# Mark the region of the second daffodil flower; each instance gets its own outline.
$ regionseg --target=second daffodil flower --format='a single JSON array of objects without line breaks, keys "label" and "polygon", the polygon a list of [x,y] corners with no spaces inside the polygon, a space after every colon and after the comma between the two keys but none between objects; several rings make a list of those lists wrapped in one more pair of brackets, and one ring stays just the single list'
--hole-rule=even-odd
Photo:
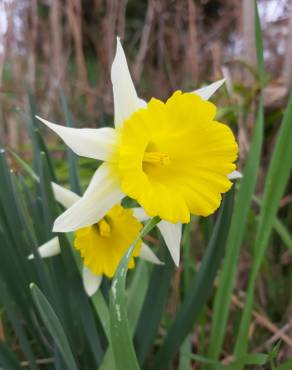
[{"label": "second daffodil flower", "polygon": [[[228,191],[232,185],[230,179],[238,176],[234,162],[237,157],[238,147],[233,134],[229,127],[215,120],[216,106],[206,100],[223,84],[224,79],[191,93],[175,92],[165,103],[153,97],[148,104],[138,97],[129,72],[125,55],[119,40],[117,38],[117,51],[112,65],[111,76],[113,87],[115,128],[85,129],[74,129],[55,124],[38,117],[44,124],[57,133],[72,150],[79,155],[104,161],[95,173],[83,197],[55,220],[54,231],[61,232],[73,231],[91,225],[99,220],[116,204],[126,196],[132,197],[142,206],[149,217],[157,216],[172,224],[187,223],[190,219],[190,214],[205,216],[212,214],[220,206],[222,194]],[[178,264],[178,258],[174,261]]]},{"label": "second daffodil flower", "polygon": [[[138,235],[142,227],[142,222],[150,219],[141,208],[125,208],[118,204],[112,207],[99,221],[89,226],[79,229],[75,231],[74,246],[79,251],[83,261],[83,267],[82,271],[83,283],[86,293],[90,296],[96,292],[100,285],[103,275],[112,278],[119,263],[128,248]],[[179,250],[179,246],[181,238],[181,226],[172,227],[170,231],[167,223],[163,221],[157,225],[168,248],[174,253]],[[137,244],[129,263],[129,269],[134,268],[135,262],[134,257],[139,257],[149,262],[156,264],[163,264],[152,251],[147,244],[140,240]],[[71,191],[57,184],[52,183],[53,192],[56,200],[66,208],[70,207],[74,204],[79,201],[80,197]],[[38,248],[41,257],[45,258],[54,256],[60,254],[61,250],[58,237],[54,237],[42,245]],[[33,260],[33,253],[28,258]],[[178,258],[174,254],[173,258]]]}]

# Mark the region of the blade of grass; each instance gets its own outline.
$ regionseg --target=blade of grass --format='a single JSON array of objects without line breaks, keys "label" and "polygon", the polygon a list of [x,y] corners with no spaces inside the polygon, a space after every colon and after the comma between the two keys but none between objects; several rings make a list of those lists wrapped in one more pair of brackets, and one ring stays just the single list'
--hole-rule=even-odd
[{"label": "blade of grass", "polygon": [[[78,194],[81,195],[81,190],[78,173],[77,171],[78,165],[78,158],[74,152],[68,147],[67,150],[67,156],[69,167],[69,175],[70,183],[72,191],[73,191]],[[65,96],[63,92],[64,91],[60,91],[60,97],[63,110],[65,118],[65,122],[68,127],[74,127],[74,125],[73,118],[68,106],[66,97]]]},{"label": "blade of grass", "polygon": [[179,361],[179,365],[178,370],[190,370],[191,368],[191,357],[190,357],[192,350],[192,340],[191,335],[188,335],[185,339],[181,346],[180,351]]},{"label": "blade of grass", "polygon": [[[81,331],[73,337],[77,339],[80,335],[84,335],[88,338],[88,343],[85,348],[91,349],[97,364],[100,363],[102,356],[102,348],[97,334],[96,323],[94,316],[87,297],[84,292],[80,277],[80,273],[77,267],[70,247],[65,236],[59,235],[62,252],[61,258],[64,265],[56,270],[56,266],[50,266],[55,270],[49,280],[50,284],[54,284],[54,289],[43,288],[52,303],[54,301],[61,310],[55,308],[62,319],[69,324],[64,327],[72,330],[78,330],[74,320],[78,320],[78,325]],[[47,232],[47,239],[51,234],[51,225],[53,220],[57,215],[56,203],[53,196],[50,184],[51,179],[46,156],[44,153],[40,153],[40,172],[41,180],[35,173],[26,162],[16,158],[23,170],[33,179],[37,182],[40,189],[42,213],[46,216],[46,220],[45,224]],[[47,272],[44,265],[44,261],[40,258],[36,250],[37,243],[31,240],[31,246],[35,248],[33,250],[35,257],[34,261],[38,270],[40,267],[42,273],[37,281],[42,282],[41,286],[45,287],[43,279]],[[63,293],[59,282],[61,278],[62,282],[66,277],[69,290],[65,285]],[[71,316],[63,303],[69,301],[69,306],[72,310]],[[78,308],[74,312],[75,302],[78,302]],[[80,314],[80,319],[76,319],[76,313]],[[79,339],[74,341],[78,347]],[[48,296],[49,291],[55,293]],[[15,198],[21,195],[15,194]],[[69,291],[75,294],[70,293],[67,297]],[[65,293],[66,299],[63,298]],[[59,278],[54,278],[59,275]]]},{"label": "blade of grass", "polygon": [[[89,299],[85,293],[83,285],[81,280],[81,276],[75,261],[72,250],[66,236],[61,234],[59,237],[61,249],[62,251],[61,256],[63,263],[63,268],[67,272],[68,278],[68,286],[67,290],[69,290],[70,306],[72,306],[72,319],[77,320],[80,331],[87,338],[87,342],[85,342],[86,351],[90,349],[95,359],[96,365],[100,364],[102,358],[103,352],[101,340],[103,337],[103,333],[100,327],[99,321],[96,318],[92,309]],[[100,321],[102,321],[104,317],[100,317]],[[77,326],[76,322],[73,326]],[[65,314],[66,316],[66,309]]]},{"label": "blade of grass", "polygon": [[0,342],[0,367],[6,370],[20,370],[22,369],[16,357],[13,352],[11,352],[9,348],[2,342]]},{"label": "blade of grass", "polygon": [[288,360],[288,361],[278,366],[275,370],[291,370],[292,366],[292,360]]},{"label": "blade of grass", "polygon": [[[52,279],[55,286],[53,295],[49,297],[63,325],[68,338],[73,349],[78,348],[79,341],[78,336],[82,333],[87,337],[88,343],[86,346],[86,350],[90,348],[97,364],[100,363],[102,355],[101,343],[97,334],[96,329],[95,321],[90,308],[88,300],[84,292],[80,279],[80,275],[76,265],[69,245],[65,236],[61,234],[59,237],[61,249],[61,261],[56,260],[52,271],[53,275]],[[41,153],[40,187],[46,223],[49,228],[48,240],[51,236],[51,226],[57,215],[57,207],[51,186],[51,180],[47,159],[45,154]],[[76,311],[80,316],[79,325],[72,325],[76,317]],[[64,302],[71,301],[69,311]],[[74,286],[74,295],[70,296],[72,291]],[[71,310],[71,307],[75,307],[75,310]],[[64,265],[66,273],[64,275]],[[76,331],[79,332],[76,336]]]},{"label": "blade of grass", "polygon": [[30,287],[33,299],[42,319],[58,348],[62,356],[65,363],[70,370],[77,370],[77,366],[66,336],[62,326],[57,316],[46,298],[36,285],[32,283]]},{"label": "blade of grass", "polygon": [[248,365],[258,365],[258,366],[267,364],[269,362],[270,358],[271,357],[267,354],[260,353],[256,354],[248,354],[242,358],[230,364],[226,365],[221,364],[219,361],[207,358],[203,356],[195,354],[189,354],[190,358],[191,358],[199,363],[201,363],[207,365],[212,369],[217,370],[234,370],[235,366],[239,364]]},{"label": "blade of grass", "polygon": [[138,323],[134,340],[138,358],[141,366],[143,365],[150,352],[156,337],[160,324],[161,319],[167,302],[169,290],[171,286],[171,279],[175,269],[173,262],[165,243],[160,236],[160,244],[158,258],[166,263],[162,266],[155,266],[151,274],[150,280]]},{"label": "blade of grass", "polygon": [[124,369],[138,370],[139,366],[132,341],[132,332],[131,332],[127,315],[127,307],[126,300],[125,283],[127,274],[128,264],[134,249],[138,241],[150,231],[160,221],[159,218],[155,217],[146,224],[134,242],[123,257],[118,267],[112,282],[110,293],[110,325],[111,341],[117,370],[126,370]]},{"label": "blade of grass", "polygon": [[39,178],[38,177],[31,167],[29,166],[27,162],[26,162],[16,153],[13,150],[9,149],[8,150],[9,152],[23,169],[25,170],[34,181],[39,182]]},{"label": "blade of grass", "polygon": [[275,218],[274,225],[273,225],[275,230],[281,238],[284,243],[289,250],[291,254],[292,252],[292,237],[285,225],[280,221],[278,220],[280,219]]},{"label": "blade of grass", "polygon": [[18,311],[16,306],[14,302],[10,299],[8,291],[6,286],[0,280],[0,284],[1,298],[2,299],[7,311],[7,315],[11,323],[13,328],[22,350],[27,358],[29,365],[32,370],[37,370],[39,369],[36,364],[35,359],[30,341],[29,342],[28,336],[19,318],[21,314]]},{"label": "blade of grass", "polygon": [[92,296],[92,301],[96,311],[101,321],[103,328],[108,340],[108,348],[104,356],[99,370],[116,370],[115,362],[111,342],[109,309],[107,304],[100,289]]},{"label": "blade of grass", "polygon": [[[183,278],[183,298],[187,295],[190,285],[191,279],[194,273],[195,269],[195,258],[192,258],[191,250],[192,244],[192,219],[190,223],[185,225],[184,227],[182,240],[183,254],[184,261]],[[179,370],[189,370],[191,367],[191,358],[187,354],[192,354],[192,336],[190,333],[185,339],[181,346],[179,356]]]},{"label": "blade of grass", "polygon": [[219,283],[215,298],[208,355],[209,358],[217,360],[221,352],[227,321],[232,292],[236,275],[240,247],[242,243],[247,223],[247,219],[253,194],[255,190],[257,177],[260,161],[263,139],[264,118],[263,109],[263,97],[262,93],[264,85],[263,51],[259,21],[257,12],[256,26],[257,52],[260,84],[261,88],[259,105],[256,120],[252,142],[249,154],[240,184],[232,222],[226,248],[226,254],[219,279]]},{"label": "blade of grass", "polygon": [[[262,205],[255,242],[253,262],[252,268],[249,279],[245,305],[242,316],[239,331],[236,342],[234,352],[235,358],[241,357],[245,355],[247,351],[248,341],[248,333],[254,298],[254,293],[257,275],[260,269],[272,230],[273,225],[277,212],[280,200],[283,194],[289,178],[292,161],[292,146],[290,142],[292,135],[292,97],[289,102],[280,128],[266,179],[263,198]],[[239,365],[238,369],[243,368]]]},{"label": "blade of grass", "polygon": [[190,284],[191,288],[182,304],[176,317],[170,329],[164,342],[158,352],[156,356],[151,370],[159,370],[168,369],[172,360],[179,349],[183,341],[189,333],[197,319],[198,315],[208,299],[213,286],[214,280],[224,254],[224,250],[229,230],[233,206],[234,186],[224,197],[220,212],[201,264],[199,271],[193,278]]},{"label": "blade of grass", "polygon": [[240,185],[235,207],[234,214],[231,225],[226,248],[226,255],[224,259],[222,269],[219,278],[219,282],[215,297],[212,320],[210,342],[209,346],[208,357],[215,360],[219,358],[223,342],[227,321],[232,292],[235,280],[239,255],[240,247],[242,243],[247,223],[246,223],[253,194],[255,190],[257,175],[259,167],[263,135],[263,120],[262,107],[259,108],[253,140],[250,152]]},{"label": "blade of grass", "polygon": [[[275,217],[274,223],[273,225],[274,229],[287,247],[292,254],[292,237],[287,228],[279,218]],[[258,204],[261,208],[262,204],[262,200],[255,196],[253,198],[256,204]]]}]

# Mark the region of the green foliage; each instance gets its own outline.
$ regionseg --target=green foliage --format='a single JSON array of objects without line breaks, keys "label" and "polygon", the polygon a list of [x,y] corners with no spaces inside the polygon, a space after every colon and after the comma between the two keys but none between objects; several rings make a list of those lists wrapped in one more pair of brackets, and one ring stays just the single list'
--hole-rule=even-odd
[{"label": "green foliage", "polygon": [[68,368],[73,370],[77,370],[77,368],[69,343],[67,339],[63,328],[56,314],[49,303],[46,298],[43,294],[35,284],[31,283],[30,287],[35,304],[45,325],[46,326],[62,356],[63,359]]},{"label": "green foliage", "polygon": [[233,191],[230,191],[224,198],[220,214],[216,223],[199,271],[194,277],[190,285],[191,286],[184,301],[183,302],[174,322],[170,329],[167,337],[156,357],[154,364],[153,369],[160,369],[167,368],[169,364],[179,349],[183,341],[192,329],[193,325],[196,320],[198,315],[203,307],[206,303],[213,285],[214,280],[224,253],[224,249],[229,229],[233,206]]},{"label": "green foliage", "polygon": [[127,267],[137,242],[149,232],[160,220],[158,217],[152,219],[147,223],[122,259],[118,267],[112,282],[110,294],[110,327],[111,343],[113,350],[117,370],[130,369],[135,370],[140,368],[136,356],[132,340],[132,335],[128,321],[125,286],[127,273]]},{"label": "green foliage", "polygon": [[290,143],[292,135],[292,127],[291,123],[292,117],[292,100],[291,98],[283,119],[274,150],[274,153],[269,167],[264,190],[263,202],[262,206],[257,230],[252,268],[250,276],[245,307],[241,321],[241,324],[235,348],[235,353],[237,357],[245,354],[248,342],[248,331],[254,297],[254,292],[257,275],[262,264],[264,256],[272,230],[273,225],[278,209],[280,200],[283,194],[288,181],[291,169],[292,147]]},{"label": "green foliage", "polygon": [[[247,219],[254,192],[256,187],[257,177],[259,170],[263,142],[264,120],[263,103],[262,90],[261,94],[251,146],[243,174],[243,179],[241,180],[236,204],[228,238],[226,249],[226,256],[222,267],[222,271],[220,277],[220,283],[215,298],[214,314],[212,322],[211,335],[208,355],[213,359],[218,359],[221,352],[227,321],[233,288],[237,270],[239,254],[247,224]],[[262,53],[263,55],[262,43],[258,20],[257,23],[257,39],[258,61],[261,89],[263,88],[264,81],[263,60]]]}]

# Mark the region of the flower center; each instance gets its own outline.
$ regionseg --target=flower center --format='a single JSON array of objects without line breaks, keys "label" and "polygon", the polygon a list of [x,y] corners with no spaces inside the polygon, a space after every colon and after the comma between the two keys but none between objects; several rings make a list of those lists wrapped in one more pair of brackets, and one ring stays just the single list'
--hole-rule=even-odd
[{"label": "flower center", "polygon": [[110,236],[111,234],[111,227],[109,223],[110,222],[107,222],[105,218],[103,218],[98,222],[97,226],[99,234],[101,237],[105,237],[105,238]]},{"label": "flower center", "polygon": [[[95,275],[100,275],[105,274],[107,277],[112,278],[121,259],[142,228],[142,224],[135,218],[131,209],[126,209],[119,205],[114,205],[101,220],[93,225],[79,229],[75,233],[74,247],[79,250],[85,266],[89,268]],[[135,248],[129,264],[129,268],[134,268],[134,257],[138,256],[142,242],[140,239]]]},{"label": "flower center", "polygon": [[170,164],[171,161],[169,156],[166,154],[158,152],[146,152],[144,153],[143,162],[146,163],[156,164],[165,165]]}]

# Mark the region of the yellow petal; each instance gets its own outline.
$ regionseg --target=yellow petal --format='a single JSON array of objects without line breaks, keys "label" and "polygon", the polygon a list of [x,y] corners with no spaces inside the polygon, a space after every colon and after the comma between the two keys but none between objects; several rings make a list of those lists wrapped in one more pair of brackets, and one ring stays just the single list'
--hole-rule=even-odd
[{"label": "yellow petal", "polygon": [[[118,265],[121,259],[125,253],[137,236],[142,226],[133,215],[132,209],[124,209],[121,205],[117,205],[112,208],[100,222],[104,222],[101,226],[98,224],[80,229],[75,232],[76,237],[74,243],[75,248],[79,250],[84,261],[84,265],[88,268],[96,275],[105,275],[109,277],[113,276]],[[129,263],[129,268],[134,268],[134,257],[138,256],[141,245],[141,241],[139,241],[136,246],[132,257]],[[105,223],[107,226],[107,232],[104,233]]]},{"label": "yellow petal", "polygon": [[221,200],[221,194],[229,190],[232,185],[227,176],[237,167],[232,163],[236,160],[238,148],[233,134],[229,127],[213,120],[216,114],[216,106],[194,94],[177,92],[165,103],[153,98],[149,103],[146,109],[141,109],[135,113],[125,122],[120,134],[120,140],[117,158],[117,171],[120,177],[122,190],[141,204],[149,216],[159,216],[163,219],[173,223],[182,222],[189,222],[190,213],[205,216],[210,215],[219,207]]}]

